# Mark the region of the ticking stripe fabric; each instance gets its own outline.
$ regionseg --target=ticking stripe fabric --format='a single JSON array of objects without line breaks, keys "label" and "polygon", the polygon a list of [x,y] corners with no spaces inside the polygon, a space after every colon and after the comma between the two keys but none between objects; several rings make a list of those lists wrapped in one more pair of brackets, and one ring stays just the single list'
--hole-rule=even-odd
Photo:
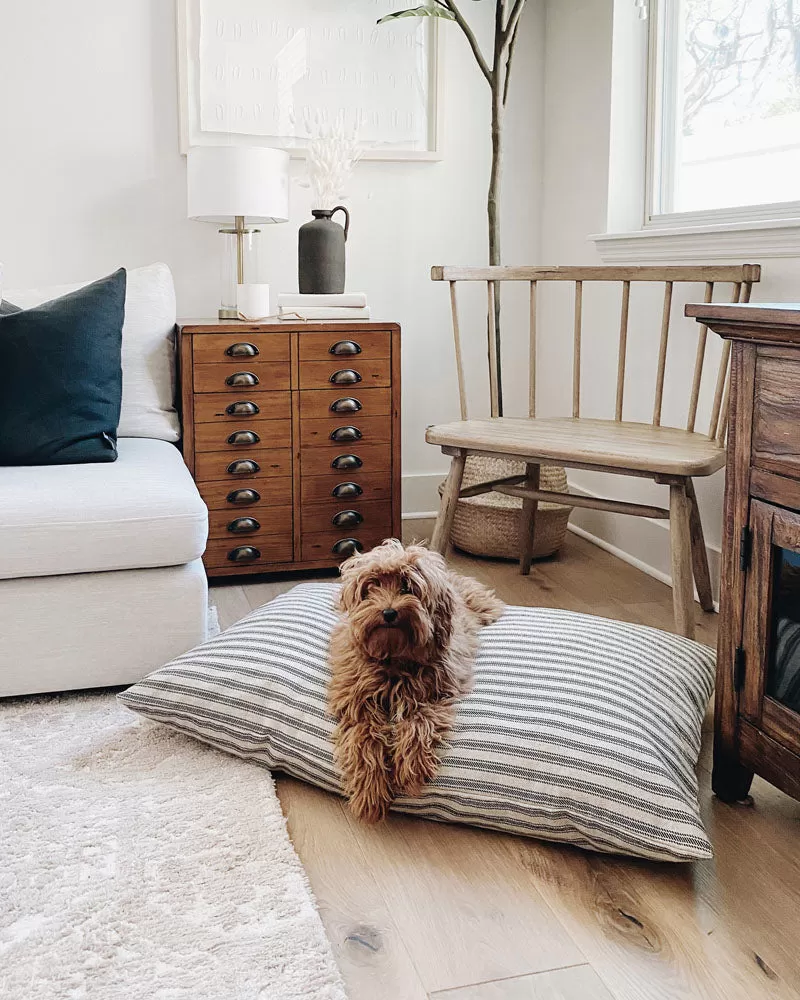
[{"label": "ticking stripe fabric", "polygon": [[[571,844],[591,850],[678,861],[712,856],[698,811],[695,767],[700,745],[701,723],[713,686],[714,654],[708,647],[653,629],[550,608],[509,607],[499,621],[483,630],[473,693],[460,703],[449,745],[442,753],[440,773],[418,798],[398,798],[395,809],[437,821],[466,823]],[[239,623],[139,682],[118,697],[132,710],[237,755],[250,758],[331,791],[340,792],[331,741],[335,720],[326,712],[327,658],[337,587],[331,584],[303,584],[270,602]]]}]

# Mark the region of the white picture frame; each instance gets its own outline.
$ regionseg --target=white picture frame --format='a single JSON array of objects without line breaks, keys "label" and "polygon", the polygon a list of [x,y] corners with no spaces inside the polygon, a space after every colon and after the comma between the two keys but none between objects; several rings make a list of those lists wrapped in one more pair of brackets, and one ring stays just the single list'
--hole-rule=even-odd
[{"label": "white picture frame", "polygon": [[[304,135],[273,135],[263,129],[247,132],[247,122],[215,130],[209,127],[209,108],[215,107],[224,125],[233,94],[237,109],[262,106],[253,101],[254,88],[262,86],[251,78],[265,69],[275,75],[267,53],[269,39],[265,39],[262,64],[259,34],[285,30],[290,43],[304,32],[330,31],[330,11],[348,8],[349,23],[339,29],[349,40],[341,46],[341,62],[350,53],[355,63],[364,54],[353,46],[366,47],[366,30],[374,30],[378,17],[399,7],[393,0],[355,0],[351,5],[342,0],[176,0],[179,86],[179,121],[181,153],[196,145],[267,145],[286,149],[294,156],[304,155]],[[383,74],[374,71],[367,90],[372,107],[370,122],[413,121],[420,136],[414,141],[371,140],[360,131],[366,160],[442,160],[441,112],[443,77],[443,37],[436,18],[405,19],[379,27],[371,38],[373,44],[395,30],[413,65],[394,75],[394,91]],[[331,89],[322,87],[322,71],[314,73],[310,64],[304,78],[305,108],[323,107],[324,120],[330,120]],[[226,100],[212,104],[215,85],[228,69],[214,48],[218,38],[226,53],[235,52],[241,81],[241,101],[236,97],[238,84],[229,72],[225,85]],[[339,109],[346,127],[351,127],[363,111],[348,105]],[[264,17],[236,20],[236,11],[263,7]],[[240,67],[233,30],[248,33],[241,48],[245,55]],[[398,111],[397,77],[403,78],[398,100],[405,101],[404,110]],[[302,45],[304,60],[313,59],[312,45]],[[217,8],[221,14],[213,26],[209,14]],[[317,77],[321,80],[315,91],[313,81]],[[409,44],[409,31],[414,33],[413,44]],[[398,48],[397,58],[407,58]],[[299,134],[301,126],[291,125]]]}]

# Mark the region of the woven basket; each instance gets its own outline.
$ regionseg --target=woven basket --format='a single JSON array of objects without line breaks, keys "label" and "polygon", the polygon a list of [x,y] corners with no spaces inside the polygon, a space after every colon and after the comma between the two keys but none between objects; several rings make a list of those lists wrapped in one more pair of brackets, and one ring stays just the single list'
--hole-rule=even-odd
[{"label": "woven basket", "polygon": [[[451,538],[454,546],[470,554],[515,560],[519,558],[519,534],[522,499],[492,492],[458,501]],[[563,543],[572,507],[554,503],[540,502],[537,509],[533,554],[533,558],[542,558],[556,553]],[[481,482],[525,473],[525,463],[470,455],[466,463],[462,489]],[[567,478],[563,467],[542,465],[540,472],[540,489],[567,493]]]}]

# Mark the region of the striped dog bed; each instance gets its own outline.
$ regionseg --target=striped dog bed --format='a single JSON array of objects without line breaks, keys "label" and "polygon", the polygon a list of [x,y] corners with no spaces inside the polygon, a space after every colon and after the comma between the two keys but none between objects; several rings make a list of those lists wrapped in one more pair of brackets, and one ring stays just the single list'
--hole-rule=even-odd
[{"label": "striped dog bed", "polygon": [[[650,628],[549,608],[509,607],[499,622],[483,630],[474,690],[458,707],[456,723],[438,775],[419,797],[397,799],[394,809],[432,820],[464,823],[572,844],[590,850],[677,861],[709,857],[712,852],[699,815],[695,771],[703,715],[712,690],[715,654],[706,646]],[[331,584],[304,584],[279,597],[224,632],[145,678],[118,697],[131,710],[218,747],[334,792],[341,790],[332,755],[333,718],[326,712],[327,658],[337,587]]]}]

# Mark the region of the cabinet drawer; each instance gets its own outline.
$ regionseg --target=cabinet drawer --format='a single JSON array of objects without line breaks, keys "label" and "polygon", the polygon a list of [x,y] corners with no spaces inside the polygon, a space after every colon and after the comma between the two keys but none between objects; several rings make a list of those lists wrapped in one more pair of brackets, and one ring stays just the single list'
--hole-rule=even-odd
[{"label": "cabinet drawer", "polygon": [[304,506],[301,516],[303,534],[332,531],[339,534],[346,534],[374,528],[386,531],[391,529],[391,501],[376,501],[347,503],[340,501],[332,505],[327,503]]},{"label": "cabinet drawer", "polygon": [[234,476],[222,481],[203,482],[198,484],[199,491],[205,503],[212,512],[216,510],[231,512],[228,517],[235,516],[236,511],[248,511],[253,507],[260,504],[268,505],[283,505],[292,503],[292,479],[288,477],[261,477],[239,484],[231,481]]},{"label": "cabinet drawer", "polygon": [[260,392],[256,391],[232,396],[226,393],[205,393],[197,395],[194,400],[194,423],[219,422],[233,423],[252,418],[269,419],[291,419],[291,395],[289,391]]},{"label": "cabinet drawer", "polygon": [[239,397],[246,398],[248,392],[254,389],[261,390],[288,390],[290,386],[290,366],[288,362],[269,362],[246,359],[242,359],[240,363],[195,364],[193,372],[193,385],[195,393],[222,393],[235,394]]},{"label": "cabinet drawer", "polygon": [[270,536],[249,541],[243,538],[237,541],[221,540],[213,540],[208,543],[203,560],[208,574],[213,577],[215,567],[229,571],[237,567],[244,567],[273,563],[291,563],[293,558],[293,546],[291,537]]},{"label": "cabinet drawer", "polygon": [[761,349],[756,364],[753,429],[752,440],[752,464],[761,468],[781,474],[800,478],[800,436],[797,429],[800,424],[800,361],[796,354],[777,349],[766,350]]},{"label": "cabinet drawer", "polygon": [[304,476],[301,481],[302,501],[303,505],[325,503],[326,509],[356,502],[391,499],[391,476],[389,471],[360,475],[360,469],[351,479],[327,476]]},{"label": "cabinet drawer", "polygon": [[[245,510],[211,511],[209,517],[209,538],[214,539],[230,539],[232,545],[240,544],[237,540],[245,537],[249,539],[280,535],[291,539],[293,524],[292,506],[272,507],[261,504],[257,504]],[[258,544],[248,540],[247,544]]]},{"label": "cabinet drawer", "polygon": [[347,421],[357,417],[364,417],[391,414],[391,390],[387,388],[364,388],[357,385],[351,388],[322,390],[305,390],[300,393],[300,419],[320,419],[326,417],[341,417]]},{"label": "cabinet drawer", "polygon": [[322,447],[341,451],[342,447],[348,448],[357,447],[359,443],[388,445],[391,441],[391,420],[389,416],[362,417],[358,415],[348,420],[338,417],[301,421],[301,447]]},{"label": "cabinet drawer", "polygon": [[363,445],[360,442],[352,446],[341,446],[341,450],[322,448],[303,448],[301,452],[301,471],[303,476],[327,476],[338,481],[349,480],[355,475],[377,472],[388,472],[391,468],[391,453],[388,445],[374,444]]},{"label": "cabinet drawer", "polygon": [[246,365],[252,361],[271,362],[289,362],[290,358],[289,337],[288,333],[265,334],[232,332],[220,334],[197,334],[193,335],[192,352],[195,365],[219,362]]},{"label": "cabinet drawer", "polygon": [[227,452],[234,456],[247,453],[258,448],[284,448],[291,447],[291,420],[261,420],[244,418],[237,423],[213,422],[198,424],[195,429],[195,452],[207,452],[212,451]]},{"label": "cabinet drawer", "polygon": [[351,395],[353,390],[372,386],[387,387],[391,384],[391,363],[389,359],[370,360],[357,358],[333,358],[326,360],[301,362],[299,366],[300,389],[330,389],[332,385],[340,389],[343,395]]},{"label": "cabinet drawer", "polygon": [[313,360],[324,360],[330,358],[345,359],[341,364],[346,364],[349,359],[382,359],[391,357],[391,335],[389,331],[372,332],[353,330],[339,330],[328,333],[300,333],[298,337],[300,361]]},{"label": "cabinet drawer", "polygon": [[[305,561],[342,560],[357,551],[367,551],[379,544],[391,535],[391,527],[388,523],[386,526],[365,528],[350,532],[335,531],[310,533],[301,535],[301,559]],[[345,545],[349,539],[353,539],[361,549]]]},{"label": "cabinet drawer", "polygon": [[272,450],[257,448],[243,454],[233,454],[226,452],[210,452],[198,453],[195,458],[195,478],[198,482],[226,480],[232,482],[251,480],[260,476],[290,476],[292,471],[292,454],[290,449]]}]

